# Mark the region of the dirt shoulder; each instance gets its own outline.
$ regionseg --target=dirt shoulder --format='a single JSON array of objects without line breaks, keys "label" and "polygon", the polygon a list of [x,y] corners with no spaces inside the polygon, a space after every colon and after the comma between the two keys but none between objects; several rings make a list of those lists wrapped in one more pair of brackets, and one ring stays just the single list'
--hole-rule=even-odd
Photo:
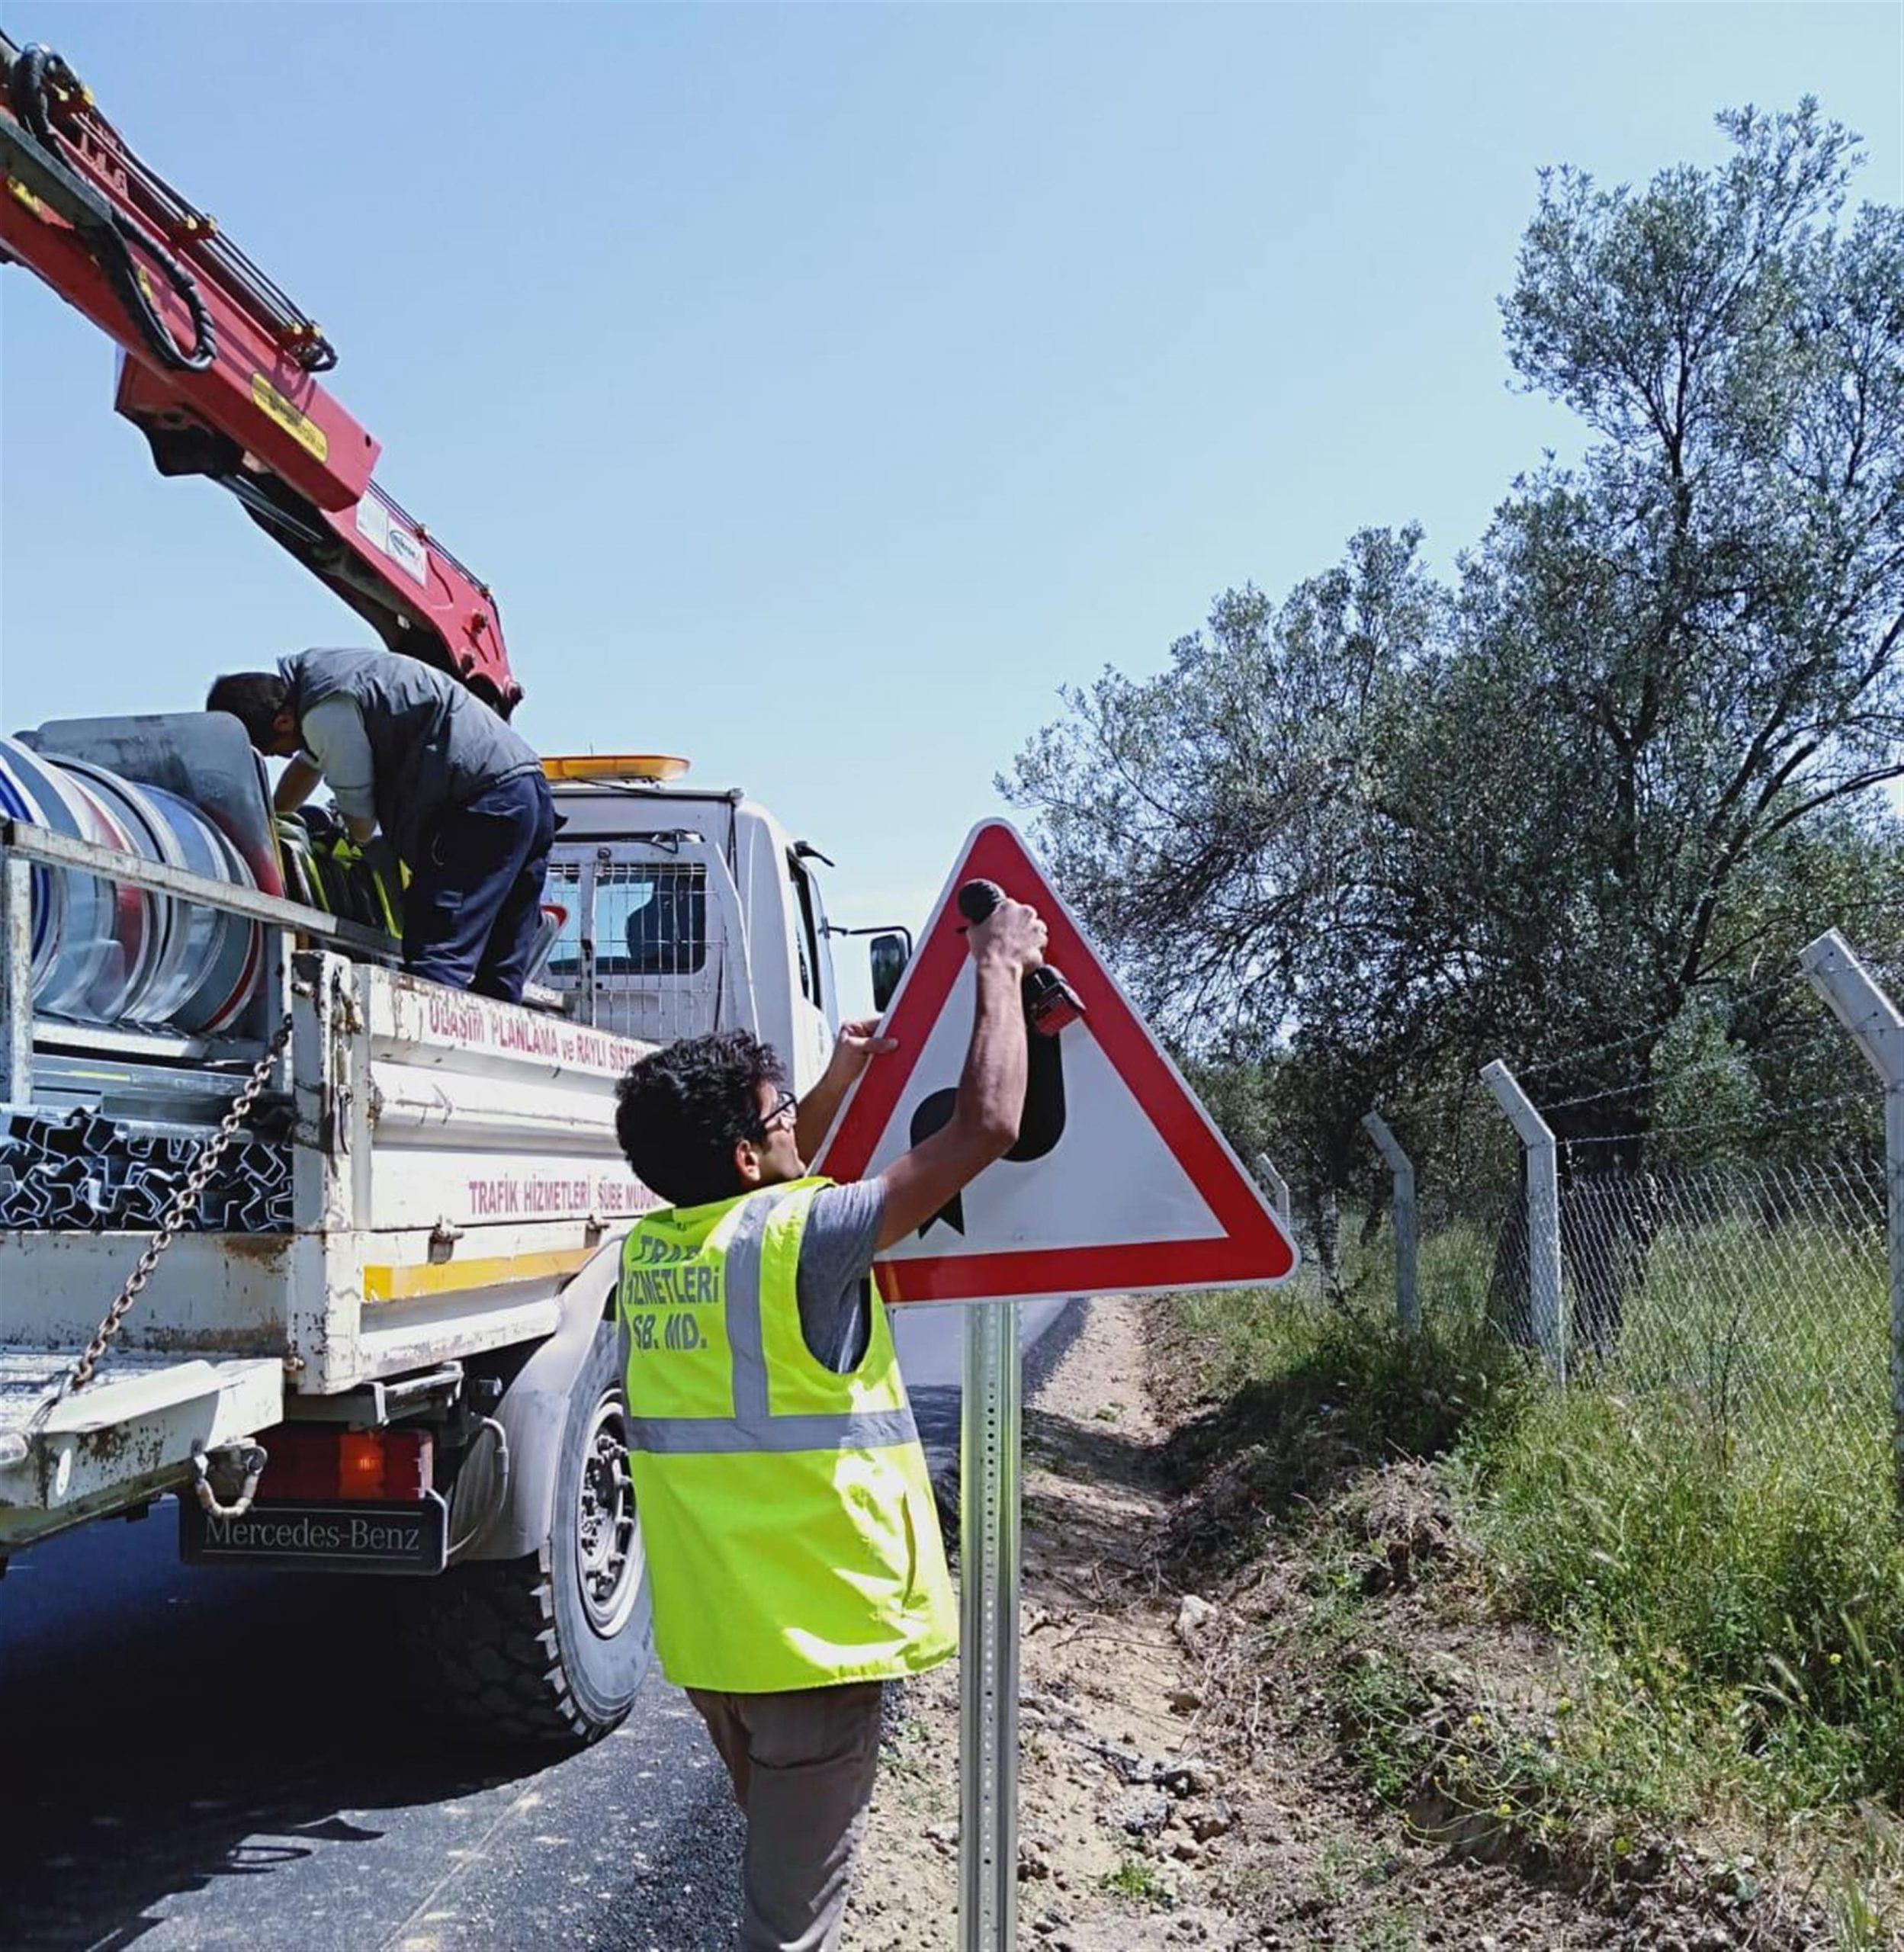
[{"label": "dirt shoulder", "polygon": [[[1546,1854],[1443,1809],[1377,1796],[1342,1706],[1357,1695],[1304,1670],[1300,1621],[1313,1603],[1314,1568],[1276,1545],[1196,1591],[1185,1585],[1184,1519],[1221,1523],[1221,1510],[1170,1495],[1165,1473],[1167,1428],[1147,1382],[1161,1303],[1104,1297],[1026,1412],[1019,1941],[1068,1952],[1133,1952],[1189,1944],[1218,1948],[1624,1947],[1684,1952],[1816,1943],[1803,1933],[1761,1929],[1725,1867],[1667,1852],[1650,1875],[1593,1887]],[[957,1944],[958,1678],[951,1665],[907,1687],[885,1752],[844,1944],[852,1952],[952,1952]],[[1448,1523],[1422,1475],[1396,1466],[1356,1491],[1353,1510],[1394,1593],[1382,1633],[1421,1641],[1418,1657],[1385,1644],[1334,1650],[1368,1677],[1372,1701],[1398,1652],[1411,1674],[1440,1662],[1446,1697],[1428,1711],[1457,1719],[1471,1695],[1551,1714],[1564,1685],[1551,1649],[1523,1633],[1491,1633],[1475,1615],[1427,1604],[1411,1574],[1414,1562],[1451,1556]]]}]

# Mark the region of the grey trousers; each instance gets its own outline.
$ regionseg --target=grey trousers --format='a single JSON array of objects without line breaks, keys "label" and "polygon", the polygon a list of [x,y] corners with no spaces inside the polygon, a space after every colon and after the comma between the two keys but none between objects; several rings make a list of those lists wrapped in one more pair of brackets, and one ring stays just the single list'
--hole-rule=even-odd
[{"label": "grey trousers", "polygon": [[835,1952],[876,1771],[885,1684],[873,1681],[780,1693],[738,1694],[687,1690],[730,1774],[735,1798],[747,1817],[743,1915],[737,1952]]}]

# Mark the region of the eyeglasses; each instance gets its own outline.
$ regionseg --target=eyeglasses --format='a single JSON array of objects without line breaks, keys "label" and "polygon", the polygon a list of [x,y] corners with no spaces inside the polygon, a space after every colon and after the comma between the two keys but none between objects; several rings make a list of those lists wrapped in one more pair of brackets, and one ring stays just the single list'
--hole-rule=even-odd
[{"label": "eyeglasses", "polygon": [[791,1092],[782,1090],[774,1107],[759,1120],[756,1129],[763,1140],[774,1129],[791,1124],[798,1109],[798,1098]]}]

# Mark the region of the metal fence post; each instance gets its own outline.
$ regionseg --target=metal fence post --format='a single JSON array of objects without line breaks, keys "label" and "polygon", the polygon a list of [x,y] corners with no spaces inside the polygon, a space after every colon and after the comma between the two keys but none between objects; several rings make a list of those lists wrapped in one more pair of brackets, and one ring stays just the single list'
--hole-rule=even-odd
[{"label": "metal fence post", "polygon": [[1364,1116],[1361,1123],[1392,1170],[1393,1186],[1392,1217],[1395,1241],[1398,1318],[1403,1330],[1411,1334],[1419,1331],[1421,1320],[1418,1288],[1418,1231],[1414,1173],[1411,1161],[1381,1116],[1372,1111]]},{"label": "metal fence post", "polygon": [[1556,1382],[1565,1386],[1567,1369],[1566,1323],[1563,1305],[1556,1141],[1553,1133],[1504,1062],[1498,1060],[1483,1068],[1481,1077],[1508,1116],[1523,1146],[1526,1164],[1530,1314],[1535,1339]]},{"label": "metal fence post", "polygon": [[1833,929],[1806,946],[1798,955],[1800,967],[1861,1048],[1884,1084],[1890,1329],[1890,1371],[1891,1385],[1894,1491],[1900,1516],[1904,1516],[1904,1018],[1839,933]]},{"label": "metal fence post", "polygon": [[1269,1194],[1271,1206],[1283,1222],[1286,1230],[1293,1227],[1289,1186],[1265,1152],[1256,1155],[1259,1179]]}]

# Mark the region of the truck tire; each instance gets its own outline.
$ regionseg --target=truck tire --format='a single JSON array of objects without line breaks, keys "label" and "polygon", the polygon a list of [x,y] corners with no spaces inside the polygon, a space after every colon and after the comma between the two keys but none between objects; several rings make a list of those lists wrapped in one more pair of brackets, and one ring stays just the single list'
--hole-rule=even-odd
[{"label": "truck tire", "polygon": [[551,1536],[538,1551],[517,1559],[473,1564],[449,1571],[418,1596],[425,1603],[412,1629],[427,1637],[426,1665],[440,1707],[490,1740],[584,1745],[612,1732],[628,1715],[652,1661],[653,1636],[644,1562],[627,1458],[627,1408],[617,1331],[602,1323],[572,1390],[561,1442]]}]

